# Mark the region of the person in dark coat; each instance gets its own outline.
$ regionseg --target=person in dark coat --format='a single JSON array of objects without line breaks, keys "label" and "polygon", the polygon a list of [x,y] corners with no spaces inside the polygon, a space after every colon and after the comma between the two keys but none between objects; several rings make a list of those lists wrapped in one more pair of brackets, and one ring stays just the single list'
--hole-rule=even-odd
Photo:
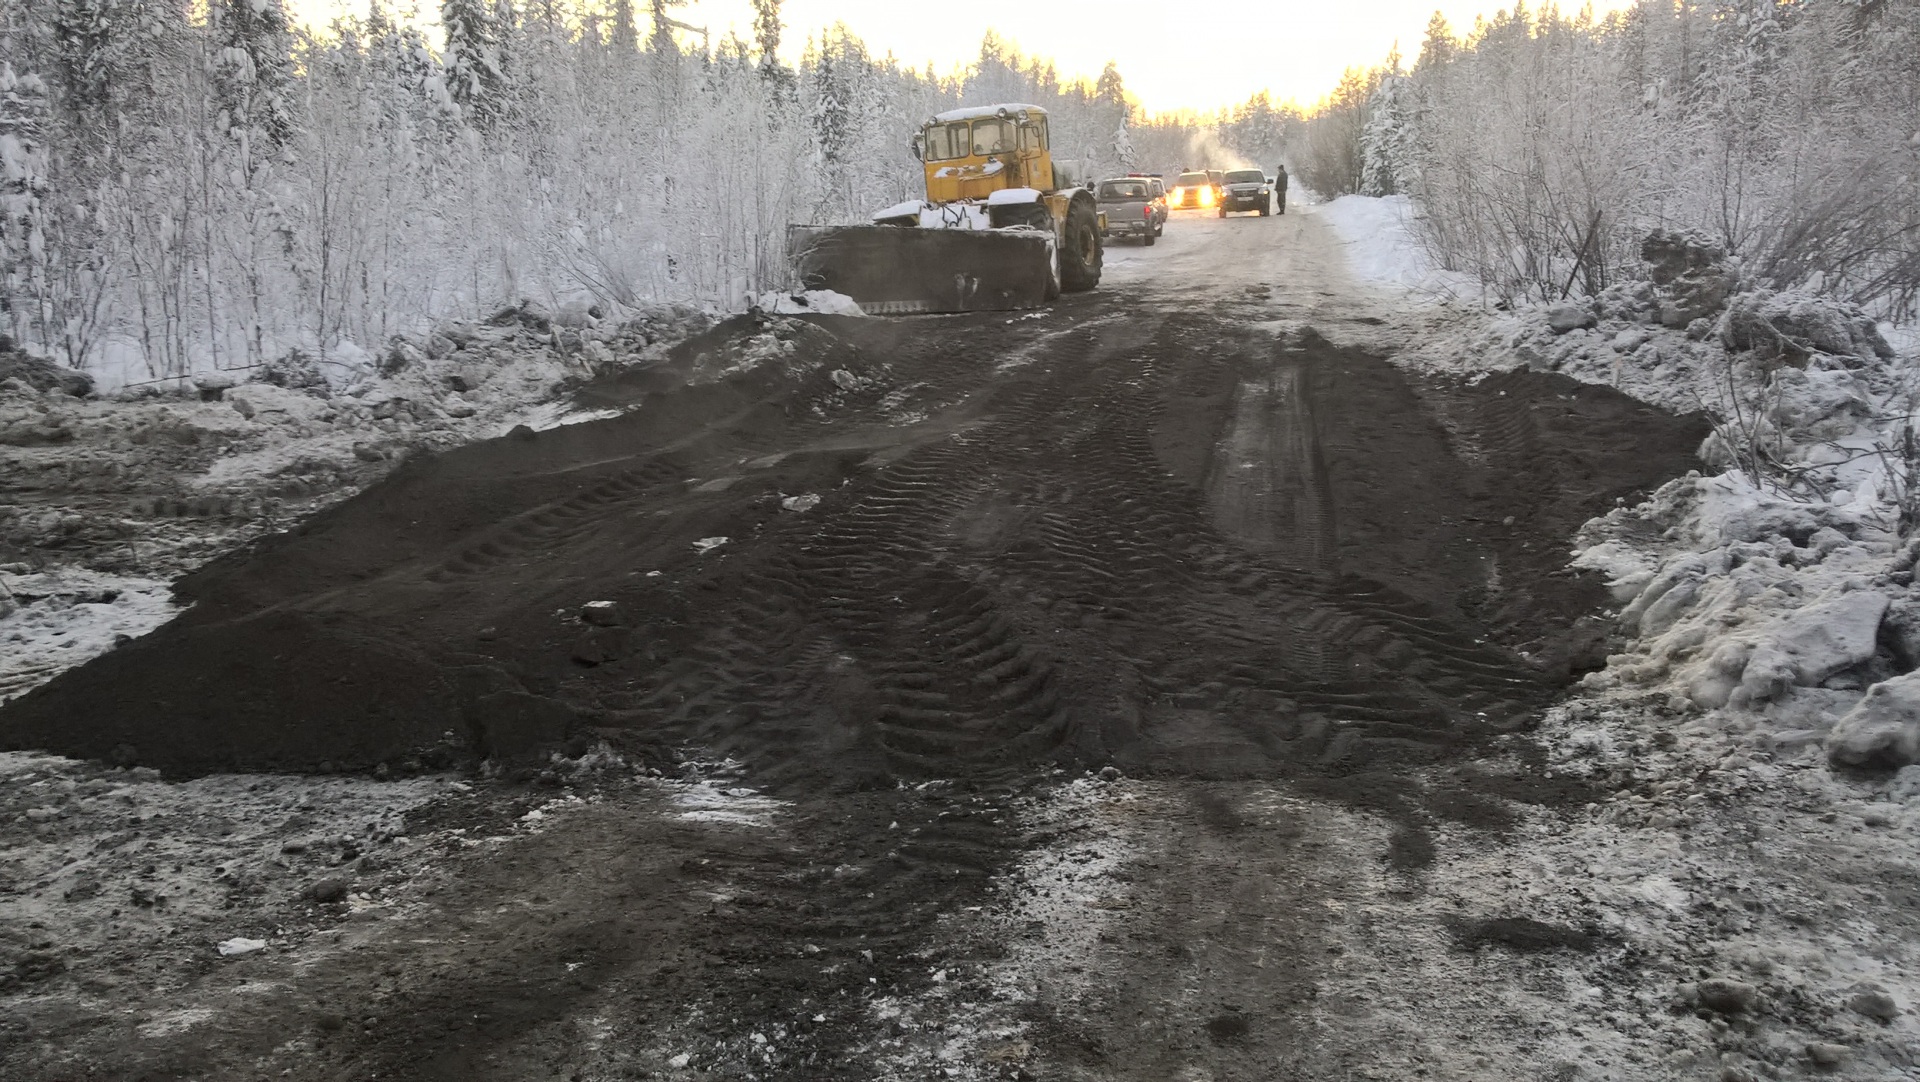
[{"label": "person in dark coat", "polygon": [[1274,197],[1277,213],[1281,214],[1285,213],[1288,179],[1288,175],[1284,165],[1278,165],[1274,178]]}]

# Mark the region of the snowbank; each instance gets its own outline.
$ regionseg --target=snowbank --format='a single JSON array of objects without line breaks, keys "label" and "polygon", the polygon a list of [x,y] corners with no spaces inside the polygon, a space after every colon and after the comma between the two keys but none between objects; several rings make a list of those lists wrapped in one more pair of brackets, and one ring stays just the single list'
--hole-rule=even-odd
[{"label": "snowbank", "polygon": [[180,610],[171,600],[168,583],[153,579],[112,575],[75,568],[17,575],[0,573],[0,653],[0,702],[21,695],[61,672],[159,626]]},{"label": "snowbank", "polygon": [[838,292],[827,290],[806,290],[797,293],[769,292],[760,295],[755,302],[758,308],[770,314],[795,315],[808,314],[862,316],[866,314],[852,298]]},{"label": "snowbank", "polygon": [[1414,211],[1409,197],[1401,195],[1382,197],[1346,195],[1314,207],[1309,211],[1331,224],[1344,245],[1350,271],[1358,278],[1368,282],[1396,286],[1416,292],[1449,296],[1478,293],[1469,279],[1440,269],[1411,231]]}]

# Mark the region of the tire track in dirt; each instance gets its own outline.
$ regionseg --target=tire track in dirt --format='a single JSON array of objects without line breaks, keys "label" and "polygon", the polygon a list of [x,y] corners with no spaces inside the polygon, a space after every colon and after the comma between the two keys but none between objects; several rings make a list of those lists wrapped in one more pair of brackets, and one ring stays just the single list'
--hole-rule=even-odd
[{"label": "tire track in dirt", "polygon": [[[965,319],[819,322],[785,375],[746,371],[721,384],[627,389],[648,402],[632,416],[423,463],[338,509],[310,535],[289,537],[199,582],[202,624],[278,606],[362,622],[449,669],[481,661],[520,673],[529,692],[565,701],[592,735],[746,763],[747,779],[792,801],[793,836],[730,856],[710,921],[684,933],[697,947],[652,1006],[635,1005],[649,978],[614,959],[577,1004],[621,1003],[608,1024],[637,1037],[675,1025],[699,1030],[718,1070],[846,1080],[873,1074],[861,1050],[874,1021],[858,991],[870,980],[901,991],[925,985],[937,917],[982,900],[984,885],[1032,845],[1006,811],[1013,794],[1053,769],[1118,762],[1134,773],[1331,778],[1454,753],[1527,717],[1555,688],[1549,674],[1515,652],[1513,634],[1551,626],[1584,594],[1539,570],[1596,493],[1672,473],[1670,461],[1613,446],[1647,422],[1512,383],[1506,403],[1478,388],[1421,388],[1383,363],[1300,334],[1283,341],[1204,309],[1131,319],[1118,300],[1092,298],[1045,324]],[[633,611],[634,651],[587,668],[570,658],[579,602],[615,599]],[[436,1017],[456,1018],[515,993],[510,955],[485,980],[433,989]],[[764,1020],[818,1017],[771,1068],[748,1038]],[[1496,605],[1467,588],[1493,555],[1508,586]],[[402,1075],[419,1059],[401,1043],[355,1062]],[[1419,406],[1426,394],[1443,394],[1471,453]],[[804,515],[780,510],[780,497],[808,491],[822,500]],[[619,914],[619,933],[650,927],[648,914]],[[728,544],[695,556],[688,541],[721,534]],[[1567,446],[1587,462],[1546,465]],[[266,657],[247,678],[274,679]]]}]

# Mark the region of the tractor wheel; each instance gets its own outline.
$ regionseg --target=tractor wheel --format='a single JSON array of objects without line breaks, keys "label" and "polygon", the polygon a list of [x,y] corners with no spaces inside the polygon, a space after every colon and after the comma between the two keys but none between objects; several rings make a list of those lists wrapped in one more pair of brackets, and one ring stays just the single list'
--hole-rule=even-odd
[{"label": "tractor wheel", "polygon": [[1076,200],[1070,204],[1064,226],[1059,258],[1061,286],[1066,292],[1078,292],[1094,289],[1101,277],[1103,254],[1098,235],[1097,215],[1086,200]]}]

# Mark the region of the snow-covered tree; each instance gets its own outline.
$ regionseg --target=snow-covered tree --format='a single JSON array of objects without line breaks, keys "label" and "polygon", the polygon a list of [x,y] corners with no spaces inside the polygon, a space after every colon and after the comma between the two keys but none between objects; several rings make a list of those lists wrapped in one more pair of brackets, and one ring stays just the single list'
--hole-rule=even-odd
[{"label": "snow-covered tree", "polygon": [[1410,79],[1398,71],[1397,56],[1390,60],[1387,74],[1382,75],[1367,104],[1367,116],[1362,133],[1362,160],[1361,195],[1380,196],[1397,194],[1412,182],[1417,165],[1415,96]]},{"label": "snow-covered tree", "polygon": [[442,0],[441,13],[445,36],[443,59],[445,85],[453,103],[476,128],[489,129],[505,114],[507,109],[505,77],[502,70],[499,34],[490,5],[484,0]]},{"label": "snow-covered tree", "polygon": [[256,143],[262,153],[284,147],[294,136],[294,122],[288,97],[290,90],[290,39],[286,16],[279,0],[226,0],[218,9],[215,63],[215,89],[221,130],[230,137]]}]

